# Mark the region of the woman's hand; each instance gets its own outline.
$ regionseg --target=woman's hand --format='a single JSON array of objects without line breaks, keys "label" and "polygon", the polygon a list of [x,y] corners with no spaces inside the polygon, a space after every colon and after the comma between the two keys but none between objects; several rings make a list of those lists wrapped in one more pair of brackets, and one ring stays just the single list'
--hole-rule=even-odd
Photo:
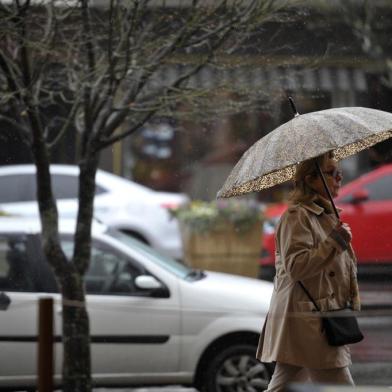
[{"label": "woman's hand", "polygon": [[352,238],[352,232],[350,227],[347,223],[341,222],[340,222],[336,225],[335,230],[347,243],[351,242]]}]

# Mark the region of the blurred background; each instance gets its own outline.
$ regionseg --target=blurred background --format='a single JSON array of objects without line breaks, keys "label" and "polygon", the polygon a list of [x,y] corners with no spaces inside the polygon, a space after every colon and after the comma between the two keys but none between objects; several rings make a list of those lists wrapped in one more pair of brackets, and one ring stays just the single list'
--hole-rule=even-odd
[{"label": "blurred background", "polygon": [[[175,108],[175,114],[157,118],[147,124],[135,135],[107,149],[101,161],[101,168],[161,191],[185,192],[193,199],[212,200],[232,167],[246,149],[265,134],[292,117],[287,97],[293,95],[300,113],[335,107],[364,106],[388,111],[392,111],[392,50],[391,29],[392,3],[388,1],[314,1],[292,2],[285,18],[263,24],[262,30],[251,37],[241,50],[232,55],[225,53],[189,80],[190,85],[205,89],[209,95],[204,104],[195,109],[184,103]],[[349,181],[383,162],[391,160],[391,142],[389,141],[344,161],[344,181]],[[24,149],[12,127],[0,120],[2,132],[0,149],[5,153],[0,154],[0,165],[32,162],[30,152]],[[53,153],[53,163],[74,163],[78,145],[77,132],[70,132]],[[193,53],[174,60],[160,70],[159,77],[163,81],[173,80],[181,70],[194,62],[197,55]],[[263,202],[275,202],[284,199],[287,194],[287,184],[252,196]],[[48,116],[66,112],[67,108],[54,105],[47,108]],[[257,89],[257,101],[247,105],[244,98]],[[239,104],[235,110],[229,110],[228,101],[232,105]]]}]

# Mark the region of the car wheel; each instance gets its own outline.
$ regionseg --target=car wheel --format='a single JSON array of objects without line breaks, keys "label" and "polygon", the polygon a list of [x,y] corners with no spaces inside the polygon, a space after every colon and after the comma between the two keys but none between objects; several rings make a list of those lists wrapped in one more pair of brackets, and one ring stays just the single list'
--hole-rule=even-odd
[{"label": "car wheel", "polygon": [[203,377],[202,386],[201,390],[204,392],[258,392],[266,389],[272,373],[272,369],[268,364],[264,364],[255,359],[255,355],[256,347],[249,344],[234,344],[219,352],[216,356],[212,358]]}]

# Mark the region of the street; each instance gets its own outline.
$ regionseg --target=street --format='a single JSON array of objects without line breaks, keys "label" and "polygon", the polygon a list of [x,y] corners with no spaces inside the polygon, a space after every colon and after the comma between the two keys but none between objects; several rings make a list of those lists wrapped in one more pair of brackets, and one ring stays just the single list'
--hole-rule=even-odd
[{"label": "street", "polygon": [[[392,387],[392,362],[364,362],[360,363],[353,363],[351,369],[352,375],[357,386],[388,386]],[[197,392],[197,390],[193,388],[187,388],[179,386],[165,386],[167,387],[133,388],[107,389],[105,388],[94,389],[94,392],[172,392]]]}]

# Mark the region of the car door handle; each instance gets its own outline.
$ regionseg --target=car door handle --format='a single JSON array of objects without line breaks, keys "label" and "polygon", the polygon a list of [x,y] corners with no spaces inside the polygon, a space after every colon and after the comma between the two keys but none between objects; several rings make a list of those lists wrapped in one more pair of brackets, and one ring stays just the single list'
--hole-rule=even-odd
[{"label": "car door handle", "polygon": [[3,292],[1,292],[0,295],[0,310],[5,311],[7,310],[11,302],[11,300],[9,296]]}]

